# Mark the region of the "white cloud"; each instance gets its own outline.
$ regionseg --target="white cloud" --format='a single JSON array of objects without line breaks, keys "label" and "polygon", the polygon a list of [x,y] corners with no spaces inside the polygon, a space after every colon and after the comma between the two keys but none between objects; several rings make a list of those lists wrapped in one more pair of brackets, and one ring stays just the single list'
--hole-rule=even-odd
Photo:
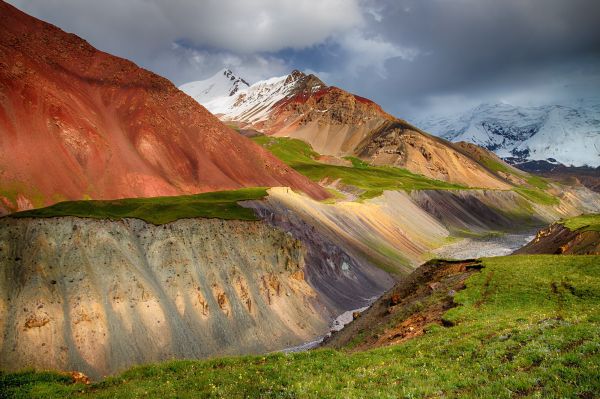
[{"label": "white cloud", "polygon": [[226,51],[214,51],[198,50],[173,44],[171,57],[158,57],[156,67],[164,70],[168,68],[173,70],[179,77],[177,84],[195,80],[205,79],[224,67],[228,67],[236,74],[251,83],[274,76],[286,75],[293,67],[287,64],[285,60],[272,56],[256,54],[237,54]]},{"label": "white cloud", "polygon": [[[287,73],[294,68],[281,59],[264,55],[284,49],[302,49],[315,45],[364,25],[360,0],[199,0],[102,0],[7,0],[23,11],[79,35],[101,50],[133,60],[145,67],[173,79],[177,84],[203,78],[225,66],[242,68],[246,77],[251,80]],[[173,47],[175,41],[186,45]]]},{"label": "white cloud", "polygon": [[180,7],[175,7],[169,2],[155,0],[167,19],[178,26],[178,31],[198,46],[211,46],[240,53],[263,52],[273,52],[286,48],[300,49],[320,42],[335,34],[349,30],[362,22],[361,8],[356,0],[250,0],[243,1],[233,0],[213,0],[180,2]]},{"label": "white cloud", "polygon": [[405,60],[411,61],[419,55],[419,51],[414,48],[403,47],[387,41],[379,36],[365,36],[364,32],[358,30],[354,30],[338,38],[342,47],[348,54],[348,60],[345,66],[351,75],[356,75],[370,69],[374,70],[380,78],[385,78],[387,74],[385,66],[385,62],[390,59],[398,57]]}]

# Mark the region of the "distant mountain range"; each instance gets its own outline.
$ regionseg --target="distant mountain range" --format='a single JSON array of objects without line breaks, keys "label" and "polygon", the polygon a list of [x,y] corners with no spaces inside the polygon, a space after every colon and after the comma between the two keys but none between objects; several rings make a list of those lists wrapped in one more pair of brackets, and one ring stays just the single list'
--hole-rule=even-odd
[{"label": "distant mountain range", "polygon": [[470,187],[505,189],[512,184],[480,164],[481,155],[473,147],[459,147],[425,133],[410,124],[387,113],[375,102],[333,86],[329,86],[313,74],[306,74],[296,70],[287,75],[257,82],[246,88],[236,85],[237,81],[244,81],[226,69],[206,80],[184,84],[179,88],[199,102],[223,121],[233,124],[244,130],[251,129],[264,134],[299,139],[309,143],[316,152],[332,158],[356,157],[373,165],[397,166],[431,178]]},{"label": "distant mountain range", "polygon": [[464,113],[448,117],[434,117],[416,121],[416,125],[424,130],[454,142],[465,141],[476,144],[493,151],[498,155],[514,164],[519,164],[527,161],[540,160],[572,166],[585,166],[596,167],[600,166],[600,99],[585,99],[566,106],[560,105],[551,105],[535,107],[521,107],[503,103],[489,104],[482,104]]}]

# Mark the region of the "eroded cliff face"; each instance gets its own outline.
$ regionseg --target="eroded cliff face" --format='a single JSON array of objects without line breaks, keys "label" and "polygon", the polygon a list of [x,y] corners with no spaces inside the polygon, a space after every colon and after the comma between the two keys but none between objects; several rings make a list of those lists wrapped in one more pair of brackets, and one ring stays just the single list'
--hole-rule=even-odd
[{"label": "eroded cliff face", "polygon": [[556,254],[579,255],[600,255],[600,232],[592,230],[580,229],[573,231],[559,223],[554,223],[546,228],[539,230],[534,239],[525,246],[514,252],[514,254]]},{"label": "eroded cliff face", "polygon": [[305,279],[305,246],[288,234],[260,222],[224,221],[213,219],[188,219],[157,227],[132,218],[116,222],[68,217],[48,219],[0,219],[0,368],[12,370],[27,367],[78,370],[95,377],[115,372],[136,364],[175,358],[197,358],[220,355],[265,352],[301,343],[327,332],[330,311]]}]

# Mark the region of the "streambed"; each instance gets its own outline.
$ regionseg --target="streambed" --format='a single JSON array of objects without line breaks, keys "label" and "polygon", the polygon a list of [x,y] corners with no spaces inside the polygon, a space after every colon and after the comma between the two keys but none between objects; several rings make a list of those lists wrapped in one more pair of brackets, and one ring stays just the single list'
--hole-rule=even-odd
[{"label": "streambed", "polygon": [[509,255],[518,249],[530,242],[535,236],[538,229],[517,233],[509,233],[479,238],[465,238],[458,242],[442,246],[432,251],[435,257],[444,258],[465,259],[472,258],[502,256]]},{"label": "streambed", "polygon": [[[471,258],[502,256],[508,255],[530,242],[535,236],[538,230],[537,229],[516,233],[510,233],[477,238],[465,238],[458,242],[446,245],[432,251],[435,257],[444,258],[466,259]],[[369,306],[347,311],[338,316],[332,323],[330,329],[332,331],[340,331],[344,326],[352,321],[354,312],[364,312],[376,298],[372,298],[369,302]],[[280,351],[286,353],[303,352],[317,347],[321,344],[325,337],[321,337],[317,339],[297,346],[286,348]]]}]

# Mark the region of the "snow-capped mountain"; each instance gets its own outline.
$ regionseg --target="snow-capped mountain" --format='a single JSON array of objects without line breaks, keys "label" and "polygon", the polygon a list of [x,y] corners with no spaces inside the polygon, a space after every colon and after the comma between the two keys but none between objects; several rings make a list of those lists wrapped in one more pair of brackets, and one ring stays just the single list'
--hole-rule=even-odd
[{"label": "snow-capped mountain", "polygon": [[587,99],[574,102],[568,106],[554,105],[535,107],[521,107],[503,103],[493,104],[483,104],[458,116],[432,118],[416,122],[420,128],[454,142],[465,141],[479,145],[493,151],[499,156],[517,163],[529,160],[547,160],[573,166],[600,166],[600,99]]},{"label": "snow-capped mountain", "polygon": [[[242,87],[233,92],[219,91],[223,94],[217,95],[217,90],[210,90],[208,95],[198,95],[194,88],[201,88],[210,87],[216,81],[220,81],[218,74],[207,80],[183,84],[180,89],[194,98],[212,113],[219,116],[221,120],[228,120],[243,121],[249,124],[253,124],[267,119],[270,112],[277,103],[294,94],[297,90],[297,83],[308,76],[298,71],[293,71],[291,74],[279,77],[275,77],[257,82],[250,86]],[[316,90],[320,87],[325,86],[322,82],[315,78],[316,82],[310,88]],[[246,83],[242,78],[242,82]]]},{"label": "snow-capped mountain", "polygon": [[472,187],[500,189],[511,187],[503,178],[494,175],[480,165],[475,157],[468,154],[469,149],[459,150],[445,141],[424,134],[413,126],[387,113],[377,103],[336,87],[327,85],[314,75],[295,70],[291,74],[258,82],[232,95],[226,95],[200,103],[223,121],[233,122],[242,131],[253,131],[268,135],[298,139],[309,143],[316,152],[327,157],[357,156],[374,165],[394,165],[436,179]]},{"label": "snow-capped mountain", "polygon": [[204,104],[218,98],[233,96],[239,91],[249,87],[249,84],[243,79],[234,75],[232,71],[228,69],[222,69],[214,75],[206,80],[190,82],[182,85],[178,88],[193,98],[199,103]]}]

